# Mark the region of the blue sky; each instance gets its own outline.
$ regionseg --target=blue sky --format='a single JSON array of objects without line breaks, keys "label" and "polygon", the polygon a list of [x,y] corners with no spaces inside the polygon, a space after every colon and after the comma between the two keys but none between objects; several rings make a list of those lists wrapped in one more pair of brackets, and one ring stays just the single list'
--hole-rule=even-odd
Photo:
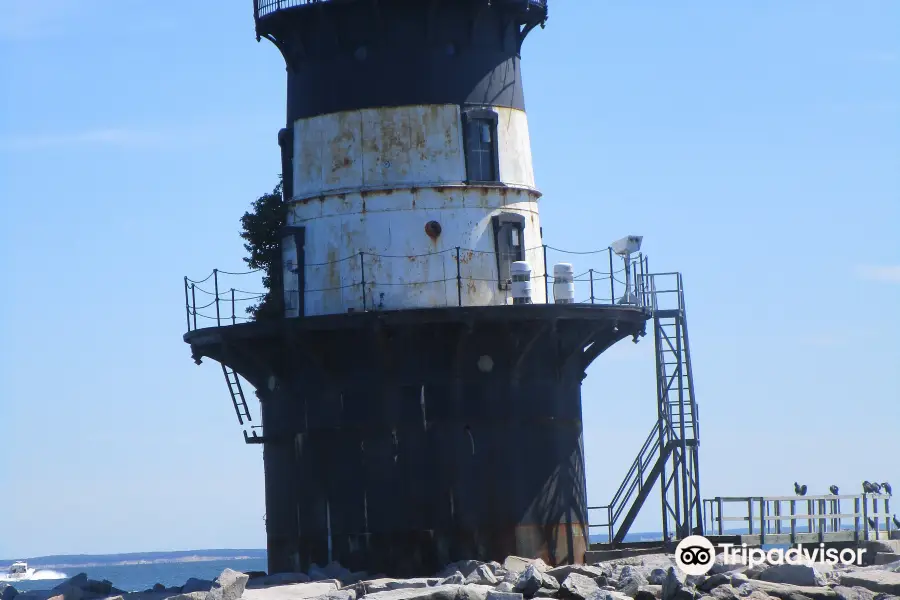
[{"label": "blue sky", "polygon": [[[534,32],[523,50],[526,95],[545,238],[554,246],[591,251],[629,233],[642,234],[653,270],[684,272],[697,395],[701,406],[703,496],[790,493],[796,479],[823,493],[832,482],[853,491],[863,479],[900,481],[900,310],[900,4],[891,1],[625,2],[555,0],[546,30]],[[3,79],[0,119],[0,243],[5,285],[0,298],[0,415],[0,558],[43,554],[265,546],[261,450],[244,444],[217,364],[194,365],[182,337],[184,326],[182,275],[202,277],[212,269],[242,270],[238,220],[253,199],[273,186],[280,168],[276,135],[284,120],[284,66],[274,46],[254,41],[251,1],[158,3],[147,0],[47,0],[9,3],[0,22],[0,69]],[[596,361],[583,388],[590,503],[606,504],[654,421],[653,349],[649,338],[636,346],[626,340]],[[634,528],[657,530],[659,510],[654,499]]]}]

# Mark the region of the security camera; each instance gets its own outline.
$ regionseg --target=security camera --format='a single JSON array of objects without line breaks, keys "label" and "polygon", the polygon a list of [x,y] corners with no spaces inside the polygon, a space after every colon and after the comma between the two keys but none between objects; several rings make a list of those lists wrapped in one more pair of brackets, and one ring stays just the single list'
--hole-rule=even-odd
[{"label": "security camera", "polygon": [[610,244],[613,252],[620,256],[626,256],[637,252],[640,250],[643,237],[641,236],[630,235]]}]

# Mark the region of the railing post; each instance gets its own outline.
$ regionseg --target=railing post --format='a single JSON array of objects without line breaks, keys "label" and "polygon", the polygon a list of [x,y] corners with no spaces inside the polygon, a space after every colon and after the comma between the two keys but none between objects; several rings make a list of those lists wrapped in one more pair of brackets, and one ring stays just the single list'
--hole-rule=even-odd
[{"label": "railing post", "polygon": [[776,522],[776,526],[775,530],[776,534],[782,534],[781,507],[781,500],[776,500],[774,505],[775,515],[778,519]]},{"label": "railing post", "polygon": [[365,274],[364,265],[364,252],[360,251],[359,253],[360,259],[361,279],[361,283],[363,306],[363,311],[367,311],[366,286]]},{"label": "railing post", "polygon": [[790,542],[793,546],[796,542],[796,501],[791,499],[790,504],[790,514],[791,533]]},{"label": "railing post", "polygon": [[213,269],[214,282],[215,302],[216,310],[216,314],[217,326],[221,326],[220,319],[219,295],[218,290],[218,275],[217,277],[218,269]]},{"label": "railing post", "polygon": [[824,543],[824,537],[826,526],[826,521],[825,516],[826,512],[825,505],[825,500],[819,499],[817,503],[817,513],[819,517],[818,521],[819,531],[819,541]]},{"label": "railing post", "polygon": [[868,530],[869,530],[868,521],[868,499],[866,494],[863,494],[862,499],[863,509],[862,513],[863,519],[864,537],[865,541],[869,539]]},{"label": "railing post", "polygon": [[195,331],[197,328],[197,312],[196,305],[195,284],[191,283],[191,298],[193,318],[193,325]]},{"label": "railing post", "polygon": [[760,505],[760,543],[762,546],[765,542],[765,538],[767,525],[766,514],[767,516],[767,510],[766,501],[764,497],[759,497]]},{"label": "railing post", "polygon": [[590,301],[593,305],[595,301],[594,294],[593,268],[589,269],[590,277]]},{"label": "railing post", "polygon": [[190,308],[190,303],[188,293],[188,279],[185,275],[184,280],[184,286],[186,309],[187,331],[189,332],[191,331]]},{"label": "railing post", "polygon": [[723,536],[723,529],[722,514],[723,502],[721,497],[716,498],[717,502],[718,522],[718,534]]},{"label": "railing post", "polygon": [[457,281],[458,295],[458,306],[461,307],[462,305],[462,295],[461,272],[460,252],[460,248],[458,245],[456,248]]},{"label": "railing post", "polygon": [[857,543],[859,542],[860,516],[860,500],[857,496],[854,500],[854,536]]},{"label": "railing post", "polygon": [[615,304],[615,287],[613,259],[613,252],[610,246],[608,249],[609,262],[610,278],[610,285],[611,299],[610,304]]},{"label": "railing post", "polygon": [[747,502],[748,518],[747,516],[748,526],[748,534],[753,536],[753,498],[748,498]]},{"label": "railing post", "polygon": [[545,304],[550,304],[549,287],[549,278],[547,262],[547,246],[545,243],[543,246],[543,254],[545,287]]},{"label": "railing post", "polygon": [[231,291],[231,303],[232,321],[232,325],[236,324],[235,303],[235,289],[231,287],[230,293]]}]

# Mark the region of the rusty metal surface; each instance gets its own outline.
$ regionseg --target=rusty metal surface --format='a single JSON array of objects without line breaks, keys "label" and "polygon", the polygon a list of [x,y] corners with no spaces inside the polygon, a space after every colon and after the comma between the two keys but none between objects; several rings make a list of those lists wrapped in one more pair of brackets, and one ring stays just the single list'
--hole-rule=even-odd
[{"label": "rusty metal surface", "polygon": [[[266,440],[264,450],[270,571],[296,570],[337,559],[349,568],[398,575],[431,573],[456,559],[502,560],[508,554],[541,557],[553,565],[582,559],[587,523],[579,384],[590,357],[583,349],[592,342],[604,347],[643,328],[646,314],[629,309],[577,311],[550,306],[541,311],[504,309],[521,317],[498,321],[492,308],[444,310],[444,320],[431,320],[401,311],[393,322],[389,314],[330,317],[285,321],[279,329],[261,324],[218,328],[213,335],[190,337],[195,355],[226,361],[259,389]],[[569,316],[555,322],[550,314]]]}]

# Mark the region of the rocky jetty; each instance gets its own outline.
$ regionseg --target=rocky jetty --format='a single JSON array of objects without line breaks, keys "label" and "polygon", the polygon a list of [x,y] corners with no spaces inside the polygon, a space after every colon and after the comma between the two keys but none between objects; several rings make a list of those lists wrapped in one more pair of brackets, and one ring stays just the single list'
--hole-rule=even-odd
[{"label": "rocky jetty", "polygon": [[362,600],[527,600],[546,598],[565,600],[900,600],[900,552],[880,552],[878,564],[860,567],[814,563],[743,566],[726,563],[721,554],[707,575],[686,576],[676,567],[673,554],[653,554],[619,559],[588,565],[570,565],[551,568],[540,560],[510,557],[501,564],[497,562],[460,561],[431,576],[408,579],[399,579],[349,570],[336,563],[322,567],[314,566],[306,573],[265,574],[261,573],[241,573],[227,569],[214,581],[190,579],[181,587],[167,588],[159,584],[148,590],[128,593],[114,588],[110,582],[90,580],[85,574],[79,574],[51,590],[17,593],[14,587],[0,584],[0,600]]}]

